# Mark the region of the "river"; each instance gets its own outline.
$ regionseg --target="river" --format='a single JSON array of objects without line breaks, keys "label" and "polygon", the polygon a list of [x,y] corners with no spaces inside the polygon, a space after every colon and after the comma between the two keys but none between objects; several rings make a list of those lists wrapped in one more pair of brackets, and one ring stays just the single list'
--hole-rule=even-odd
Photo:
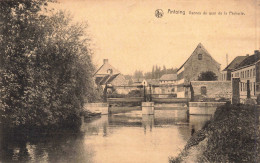
[{"label": "river", "polygon": [[135,111],[111,115],[104,115],[98,119],[83,123],[80,133],[63,132],[51,136],[41,137],[35,137],[34,139],[21,143],[17,143],[20,141],[10,140],[0,140],[0,148],[4,141],[7,147],[0,153],[0,162],[49,162],[62,163],[66,162],[89,163],[99,163],[103,162],[108,163],[146,163],[157,163],[168,162],[168,158],[171,156],[177,156],[184,147],[191,134],[191,128],[200,129],[206,121],[210,119],[211,116],[205,116],[193,115],[187,116],[186,110],[176,109],[178,110],[155,110],[155,115],[142,115],[141,111]]}]

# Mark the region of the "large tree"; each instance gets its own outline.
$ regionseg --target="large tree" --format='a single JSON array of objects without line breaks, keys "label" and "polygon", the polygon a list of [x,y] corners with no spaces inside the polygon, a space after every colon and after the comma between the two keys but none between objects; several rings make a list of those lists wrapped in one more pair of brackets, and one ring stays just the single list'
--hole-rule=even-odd
[{"label": "large tree", "polygon": [[92,74],[94,69],[91,59],[90,50],[87,45],[87,40],[85,37],[85,26],[77,24],[72,24],[71,17],[63,11],[54,11],[47,7],[49,1],[45,0],[2,0],[0,3],[0,59],[1,77],[0,87],[1,93],[1,121],[6,125],[10,127],[24,126],[39,127],[73,125],[79,123],[79,115],[85,100],[89,101],[94,100],[95,91],[93,88]]}]

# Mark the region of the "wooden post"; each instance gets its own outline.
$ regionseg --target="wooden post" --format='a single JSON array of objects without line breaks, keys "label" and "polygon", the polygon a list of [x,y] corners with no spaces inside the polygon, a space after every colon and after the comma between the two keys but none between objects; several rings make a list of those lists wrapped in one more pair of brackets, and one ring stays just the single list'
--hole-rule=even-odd
[{"label": "wooden post", "polygon": [[232,78],[232,104],[239,104],[240,102],[240,92],[239,88],[240,78]]},{"label": "wooden post", "polygon": [[107,102],[107,85],[106,83],[103,94],[104,100],[104,102]]},{"label": "wooden post", "polygon": [[250,98],[251,97],[250,92],[250,82],[251,81],[247,80],[247,98]]},{"label": "wooden post", "polygon": [[150,88],[150,103],[152,100],[152,86],[153,85],[149,84]]},{"label": "wooden post", "polygon": [[146,93],[145,88],[146,90],[145,85],[143,85],[144,91],[144,102],[146,102]]},{"label": "wooden post", "polygon": [[192,103],[194,100],[194,90],[191,84],[191,83],[190,81],[190,85],[191,99]]}]

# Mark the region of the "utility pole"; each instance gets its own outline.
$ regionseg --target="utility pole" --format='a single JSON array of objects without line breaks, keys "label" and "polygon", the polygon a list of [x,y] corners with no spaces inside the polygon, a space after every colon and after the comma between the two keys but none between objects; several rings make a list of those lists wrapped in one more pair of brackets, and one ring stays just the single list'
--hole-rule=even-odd
[{"label": "utility pole", "polygon": [[228,54],[226,54],[226,66],[228,66]]}]

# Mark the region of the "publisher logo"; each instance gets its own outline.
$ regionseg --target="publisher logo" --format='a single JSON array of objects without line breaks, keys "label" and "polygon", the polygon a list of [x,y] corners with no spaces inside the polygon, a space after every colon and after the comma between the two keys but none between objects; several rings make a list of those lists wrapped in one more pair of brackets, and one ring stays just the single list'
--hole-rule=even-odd
[{"label": "publisher logo", "polygon": [[155,11],[155,15],[158,19],[159,18],[163,17],[164,13],[162,9],[158,9]]}]

